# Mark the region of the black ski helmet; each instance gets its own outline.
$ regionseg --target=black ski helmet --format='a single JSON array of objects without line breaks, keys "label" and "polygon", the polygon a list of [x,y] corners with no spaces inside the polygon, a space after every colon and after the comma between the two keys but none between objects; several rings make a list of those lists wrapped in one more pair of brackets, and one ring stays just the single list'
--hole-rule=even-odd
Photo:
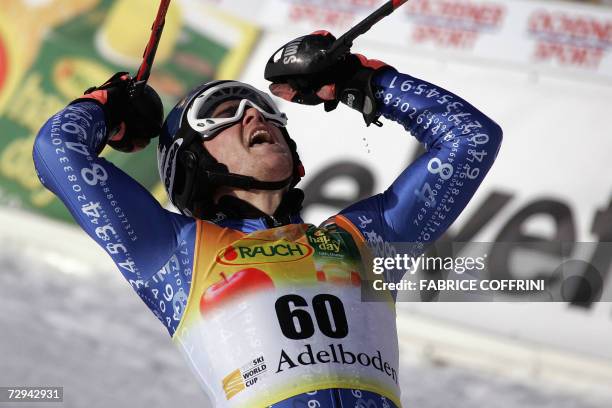
[{"label": "black ski helmet", "polygon": [[[207,218],[207,209],[211,208],[213,203],[212,199],[215,189],[220,186],[232,186],[244,189],[259,189],[276,190],[287,186],[294,187],[304,175],[304,170],[298,154],[296,144],[290,137],[285,127],[287,117],[279,111],[269,95],[245,83],[225,80],[208,82],[194,89],[175,106],[167,116],[160,135],[157,155],[160,178],[171,202],[185,215],[201,218]],[[231,173],[223,163],[219,163],[207,150],[203,144],[204,140],[215,136],[219,132],[235,123],[224,124],[224,119],[207,118],[214,108],[223,102],[234,99],[247,100],[250,105],[257,108],[267,120],[273,121],[280,129],[292,153],[293,171],[289,178],[276,182],[264,182],[248,176]],[[212,132],[203,131],[203,129],[213,128]]]}]

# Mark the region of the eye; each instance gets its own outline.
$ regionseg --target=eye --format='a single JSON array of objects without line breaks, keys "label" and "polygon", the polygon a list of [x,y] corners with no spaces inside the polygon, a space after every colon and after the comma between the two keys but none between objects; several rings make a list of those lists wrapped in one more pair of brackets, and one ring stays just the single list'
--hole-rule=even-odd
[{"label": "eye", "polygon": [[234,116],[236,109],[234,108],[227,108],[229,109],[224,109],[224,110],[214,115],[215,118],[229,118]]},{"label": "eye", "polygon": [[239,105],[238,104],[234,105],[226,106],[219,111],[214,113],[212,117],[215,118],[230,118],[234,116],[235,116],[237,110]]}]

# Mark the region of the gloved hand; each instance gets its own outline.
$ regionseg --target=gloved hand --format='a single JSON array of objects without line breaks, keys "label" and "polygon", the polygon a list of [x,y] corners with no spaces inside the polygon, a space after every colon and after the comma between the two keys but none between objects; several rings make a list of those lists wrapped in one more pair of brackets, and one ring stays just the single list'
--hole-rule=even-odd
[{"label": "gloved hand", "polygon": [[124,152],[134,152],[142,149],[148,145],[151,139],[159,135],[163,121],[163,107],[160,97],[152,87],[145,85],[141,92],[131,97],[129,93],[130,84],[132,79],[127,72],[119,72],[114,75],[101,86],[87,89],[82,97],[72,102],[73,103],[80,101],[93,99],[101,103],[105,112],[107,128],[107,144],[117,150]]},{"label": "gloved hand", "polygon": [[376,110],[374,94],[371,84],[372,78],[377,71],[384,69],[394,69],[388,65],[378,60],[369,60],[361,55],[348,53],[339,59],[335,59],[326,52],[335,41],[335,36],[325,31],[317,31],[312,34],[293,40],[278,51],[269,61],[266,67],[265,78],[273,82],[270,86],[270,91],[275,95],[292,102],[310,105],[324,104],[326,111],[332,111],[341,102],[362,113],[367,125],[377,120],[378,116]]}]

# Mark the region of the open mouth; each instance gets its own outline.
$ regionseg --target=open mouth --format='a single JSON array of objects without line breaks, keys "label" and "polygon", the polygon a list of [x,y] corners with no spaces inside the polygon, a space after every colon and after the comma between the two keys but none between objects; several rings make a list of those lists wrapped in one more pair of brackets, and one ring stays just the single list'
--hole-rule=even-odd
[{"label": "open mouth", "polygon": [[270,134],[267,130],[256,130],[251,136],[249,142],[249,147],[252,147],[260,145],[271,144],[275,144],[274,138]]}]

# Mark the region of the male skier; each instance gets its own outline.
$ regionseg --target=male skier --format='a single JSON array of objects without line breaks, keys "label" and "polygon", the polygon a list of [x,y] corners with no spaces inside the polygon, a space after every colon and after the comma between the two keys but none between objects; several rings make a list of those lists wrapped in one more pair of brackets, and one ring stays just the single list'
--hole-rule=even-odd
[{"label": "male skier", "polygon": [[[325,103],[327,108],[340,101],[361,112],[369,125],[380,116],[399,123],[425,146],[426,152],[402,172],[384,193],[364,199],[333,215],[319,227],[304,223],[299,215],[303,193],[294,187],[305,173],[294,143],[286,128],[287,119],[267,94],[239,81],[214,81],[199,86],[177,104],[161,126],[163,111],[157,94],[148,86],[140,96],[128,97],[128,76],[121,72],[99,87],[90,90],[47,121],[40,131],[34,145],[34,160],[41,182],[63,201],[81,227],[108,252],[124,276],[170,333],[212,401],[219,407],[399,407],[398,351],[393,294],[383,294],[382,302],[362,302],[360,289],[365,273],[364,260],[368,255],[368,243],[407,242],[423,245],[435,241],[451,224],[470,200],[495,159],[503,135],[498,125],[461,98],[437,86],[399,72],[384,63],[351,54],[334,65],[322,87],[303,91],[311,74],[298,72],[291,80],[271,85],[272,92],[286,99],[307,104]],[[135,151],[157,136],[161,128],[157,160],[162,181],[179,214],[165,210],[143,187],[99,155],[106,144],[123,151]],[[333,41],[329,33],[318,32],[303,39],[317,43],[322,35]],[[327,135],[345,138],[349,143],[351,135]]]}]

